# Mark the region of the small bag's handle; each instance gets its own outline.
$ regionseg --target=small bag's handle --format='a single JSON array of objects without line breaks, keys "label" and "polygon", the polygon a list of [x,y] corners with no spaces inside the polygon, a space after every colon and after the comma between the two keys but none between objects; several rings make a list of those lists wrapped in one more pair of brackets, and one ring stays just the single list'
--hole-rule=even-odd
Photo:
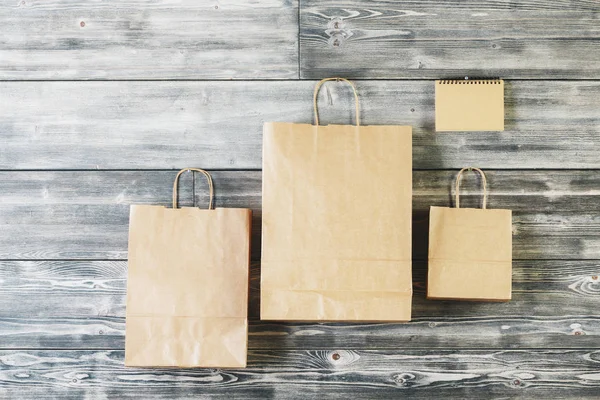
[{"label": "small bag's handle", "polygon": [[213,207],[214,191],[212,178],[208,172],[202,169],[196,168],[184,168],[178,172],[175,178],[173,186],[173,207],[174,209],[178,208],[178,185],[180,176],[185,172],[189,171],[193,171],[201,173],[207,178],[209,189],[209,204],[208,208],[210,211]]},{"label": "small bag's handle", "polygon": [[358,95],[356,89],[355,85],[350,81],[344,78],[334,77],[332,78],[328,78],[324,79],[317,83],[314,92],[313,98],[313,102],[315,121],[316,126],[319,126],[319,120],[317,102],[317,97],[320,89],[323,84],[328,81],[334,81],[338,82],[342,81],[348,83],[352,88],[355,100],[356,124],[356,126],[360,126],[359,103]]},{"label": "small bag's handle", "polygon": [[487,182],[486,177],[484,173],[481,169],[473,167],[468,167],[460,170],[456,178],[455,187],[455,204],[456,208],[460,208],[460,204],[459,199],[460,195],[459,190],[460,192],[460,185],[462,176],[465,171],[475,171],[479,173],[481,177],[483,189],[483,197],[482,208],[486,210],[487,204]]}]

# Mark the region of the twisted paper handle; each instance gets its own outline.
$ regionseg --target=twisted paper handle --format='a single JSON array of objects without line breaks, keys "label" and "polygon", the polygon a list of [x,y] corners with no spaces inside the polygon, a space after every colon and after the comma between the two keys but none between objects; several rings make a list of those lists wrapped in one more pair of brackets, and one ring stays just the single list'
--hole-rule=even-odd
[{"label": "twisted paper handle", "polygon": [[356,124],[356,126],[360,126],[359,105],[359,101],[355,85],[350,81],[344,78],[335,77],[333,78],[328,78],[324,79],[317,83],[314,91],[313,100],[313,104],[315,119],[315,123],[317,127],[319,124],[319,120],[317,104],[317,98],[319,91],[324,82],[336,80],[338,82],[342,81],[348,83],[352,88],[355,100]]},{"label": "twisted paper handle", "polygon": [[189,171],[193,171],[201,173],[207,178],[209,189],[209,204],[208,208],[210,211],[213,207],[214,193],[213,182],[211,177],[209,173],[203,169],[195,168],[184,168],[178,172],[175,178],[173,186],[173,208],[178,208],[178,185],[180,176],[185,172]]},{"label": "twisted paper handle", "polygon": [[487,204],[487,182],[486,177],[484,173],[481,169],[472,167],[468,167],[460,170],[456,178],[455,187],[455,202],[456,208],[460,208],[460,204],[459,200],[460,196],[460,184],[463,172],[468,171],[474,171],[478,172],[481,176],[483,189],[483,197],[482,208],[486,210]]}]

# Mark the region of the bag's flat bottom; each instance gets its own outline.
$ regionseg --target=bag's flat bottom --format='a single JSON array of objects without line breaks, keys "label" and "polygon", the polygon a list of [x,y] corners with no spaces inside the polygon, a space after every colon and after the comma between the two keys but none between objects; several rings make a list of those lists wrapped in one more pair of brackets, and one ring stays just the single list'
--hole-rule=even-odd
[{"label": "bag's flat bottom", "polygon": [[411,319],[405,319],[401,320],[395,319],[386,320],[382,319],[375,320],[361,319],[352,320],[346,319],[300,319],[278,318],[261,318],[261,321],[276,321],[299,322],[304,322],[325,323],[329,322],[333,323],[337,322],[358,323],[406,323],[411,322]]},{"label": "bag's flat bottom", "polygon": [[127,362],[123,365],[128,368],[142,368],[146,369],[159,368],[171,369],[169,368],[178,369],[182,368],[195,369],[210,368],[227,369],[231,369],[246,368],[248,364],[232,365],[173,365],[146,365],[132,364]]},{"label": "bag's flat bottom", "polygon": [[427,300],[445,300],[460,301],[483,302],[491,302],[502,303],[509,302],[513,297],[500,299],[498,298],[469,298],[457,297],[433,296],[427,295]]}]

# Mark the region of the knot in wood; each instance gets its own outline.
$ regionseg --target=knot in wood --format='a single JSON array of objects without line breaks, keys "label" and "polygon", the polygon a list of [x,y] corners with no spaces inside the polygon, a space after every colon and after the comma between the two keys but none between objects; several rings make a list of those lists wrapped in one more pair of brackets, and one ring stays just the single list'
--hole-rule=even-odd
[{"label": "knot in wood", "polygon": [[340,366],[348,365],[353,363],[360,358],[357,353],[352,351],[337,350],[328,353],[327,357],[329,360],[329,365]]},{"label": "knot in wood", "polygon": [[343,18],[339,17],[332,17],[328,23],[325,32],[329,37],[328,41],[328,45],[334,48],[338,48],[342,47],[344,43],[352,34],[351,30],[346,29],[346,24]]},{"label": "knot in wood", "polygon": [[416,376],[414,374],[408,373],[400,373],[402,374],[397,374],[392,377],[393,381],[397,384],[401,386],[409,386],[411,381],[415,380]]},{"label": "knot in wood", "polygon": [[339,17],[334,17],[329,21],[328,26],[328,30],[330,31],[341,30],[345,28],[345,23],[343,18]]}]

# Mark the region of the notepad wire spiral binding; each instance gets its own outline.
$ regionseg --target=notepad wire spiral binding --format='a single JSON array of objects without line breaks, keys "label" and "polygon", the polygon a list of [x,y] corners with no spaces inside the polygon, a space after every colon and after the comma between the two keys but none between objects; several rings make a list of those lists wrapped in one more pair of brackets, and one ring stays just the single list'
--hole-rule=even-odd
[{"label": "notepad wire spiral binding", "polygon": [[483,84],[489,85],[490,84],[501,84],[501,78],[481,78],[479,79],[444,79],[437,81],[441,84]]}]

